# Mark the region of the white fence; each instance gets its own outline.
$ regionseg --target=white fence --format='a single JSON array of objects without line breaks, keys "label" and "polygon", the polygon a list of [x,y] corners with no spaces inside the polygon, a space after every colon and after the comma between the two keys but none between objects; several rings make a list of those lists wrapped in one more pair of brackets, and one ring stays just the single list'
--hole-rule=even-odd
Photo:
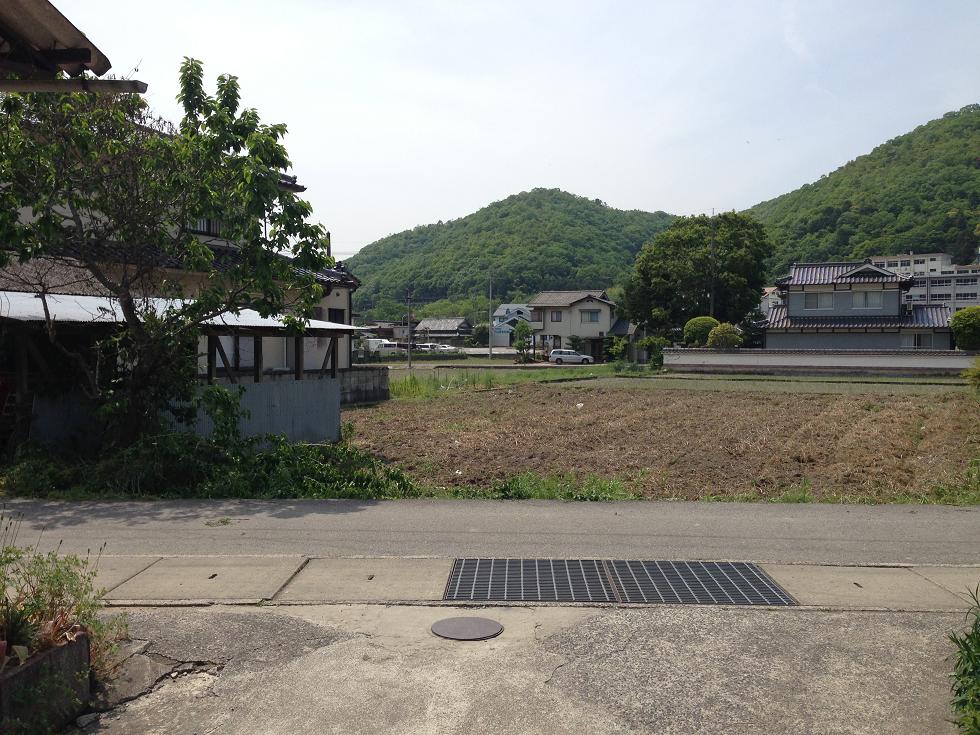
[{"label": "white fence", "polygon": [[797,350],[751,349],[720,350],[700,348],[669,348],[664,350],[664,364],[667,369],[681,372],[810,373],[922,375],[955,375],[972,366],[978,353],[959,351],[874,350]]}]

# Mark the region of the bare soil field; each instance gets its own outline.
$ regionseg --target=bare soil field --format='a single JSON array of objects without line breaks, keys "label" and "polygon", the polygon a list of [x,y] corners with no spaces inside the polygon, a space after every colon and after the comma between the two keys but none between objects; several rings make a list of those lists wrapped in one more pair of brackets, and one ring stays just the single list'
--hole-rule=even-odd
[{"label": "bare soil field", "polygon": [[353,422],[355,444],[406,470],[413,478],[429,485],[486,487],[521,472],[619,478],[632,489],[649,498],[774,498],[806,488],[805,499],[886,502],[926,494],[939,483],[960,482],[970,461],[980,455],[980,413],[976,397],[963,389],[924,394],[873,390],[864,394],[658,389],[619,381],[610,386],[597,381],[588,384],[518,385],[490,391],[469,391],[427,399],[392,401],[382,405],[345,411],[344,418]]}]

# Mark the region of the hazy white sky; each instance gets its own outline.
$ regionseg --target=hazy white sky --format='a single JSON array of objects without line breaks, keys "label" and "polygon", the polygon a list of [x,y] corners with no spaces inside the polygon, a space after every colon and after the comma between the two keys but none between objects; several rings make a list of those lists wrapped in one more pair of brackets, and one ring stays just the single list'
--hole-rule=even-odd
[{"label": "hazy white sky", "polygon": [[615,207],[687,213],[746,207],[810,182],[889,138],[954,109],[980,101],[980,3],[975,0],[851,0],[700,2],[455,1],[175,0],[54,0],[55,4],[111,58],[115,74],[134,76],[150,84],[148,99],[157,111],[177,121],[176,76],[183,55],[202,59],[208,80],[227,72],[240,77],[245,104],[256,107],[265,121],[288,124],[287,146],[317,218],[332,231],[335,255],[342,257],[377,238],[421,224],[463,216],[495,200],[535,187],[555,187],[605,201]]}]

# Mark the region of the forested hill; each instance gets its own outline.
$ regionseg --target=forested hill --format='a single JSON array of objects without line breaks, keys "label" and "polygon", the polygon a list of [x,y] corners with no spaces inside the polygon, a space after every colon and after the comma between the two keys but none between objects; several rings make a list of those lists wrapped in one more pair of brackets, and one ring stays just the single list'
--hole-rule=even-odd
[{"label": "forested hill", "polygon": [[970,262],[980,244],[980,105],[970,105],[889,141],[818,180],[795,191],[757,205],[747,210],[765,224],[775,248],[771,272],[780,273],[792,262],[858,258],[912,250],[916,252],[950,252],[958,262]]},{"label": "forested hill", "polygon": [[619,282],[642,245],[668,226],[673,216],[663,212],[621,211],[600,202],[553,189],[537,189],[507,197],[461,219],[419,227],[370,243],[346,263],[364,284],[355,292],[355,308],[367,317],[392,319],[404,313],[404,297],[410,286],[418,303],[445,299],[460,303],[487,296],[488,275],[492,272],[495,302],[527,297],[542,289],[606,288]]}]

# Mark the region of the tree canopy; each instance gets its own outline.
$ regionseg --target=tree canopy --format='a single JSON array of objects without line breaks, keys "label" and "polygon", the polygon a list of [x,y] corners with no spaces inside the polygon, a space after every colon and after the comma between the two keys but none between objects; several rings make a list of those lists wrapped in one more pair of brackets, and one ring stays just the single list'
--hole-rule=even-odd
[{"label": "tree canopy", "polygon": [[543,289],[606,288],[622,278],[642,245],[671,222],[672,216],[662,212],[622,211],[610,207],[601,202],[554,189],[536,189],[501,200],[461,219],[414,228],[367,245],[346,263],[363,283],[355,294],[355,309],[372,319],[395,318],[410,287],[418,303],[441,302],[446,315],[466,313],[452,304],[487,296],[490,276],[496,301],[522,301]]},{"label": "tree canopy", "polygon": [[792,262],[859,259],[872,255],[908,252],[949,252],[957,263],[968,263],[976,256],[980,235],[980,105],[973,104],[943,116],[879,146],[815,182],[771,200],[757,204],[747,211],[765,224],[776,247],[769,272],[781,276]]},{"label": "tree canopy", "polygon": [[747,215],[729,211],[712,217],[702,215],[675,219],[671,226],[643,247],[624,286],[623,309],[631,320],[654,332],[664,332],[682,326],[691,318],[706,315],[721,321],[738,322],[759,302],[766,277],[764,263],[772,250],[762,224]]},{"label": "tree canopy", "polygon": [[[180,99],[185,113],[178,127],[154,116],[138,94],[114,96],[85,93],[5,94],[0,102],[0,233],[0,265],[59,264],[82,272],[90,288],[117,299],[124,319],[123,331],[99,346],[116,351],[110,364],[126,366],[107,383],[96,356],[69,351],[50,322],[47,335],[72,361],[90,395],[122,417],[123,435],[133,438],[156,424],[157,413],[176,398],[186,398],[196,376],[196,335],[201,323],[223,313],[252,307],[264,315],[286,314],[299,325],[323,294],[314,274],[332,263],[325,248],[325,229],[309,221],[311,206],[282,184],[282,175],[291,165],[284,145],[285,125],[262,123],[256,110],[240,108],[238,79],[228,75],[218,77],[215,95],[204,90],[202,63],[186,58],[180,70]],[[220,238],[198,236],[193,224],[203,219],[220,222]],[[31,286],[42,294],[49,290],[41,268],[33,268],[39,280]],[[173,299],[163,312],[148,299],[157,295]],[[192,288],[174,272],[194,273]]]}]

